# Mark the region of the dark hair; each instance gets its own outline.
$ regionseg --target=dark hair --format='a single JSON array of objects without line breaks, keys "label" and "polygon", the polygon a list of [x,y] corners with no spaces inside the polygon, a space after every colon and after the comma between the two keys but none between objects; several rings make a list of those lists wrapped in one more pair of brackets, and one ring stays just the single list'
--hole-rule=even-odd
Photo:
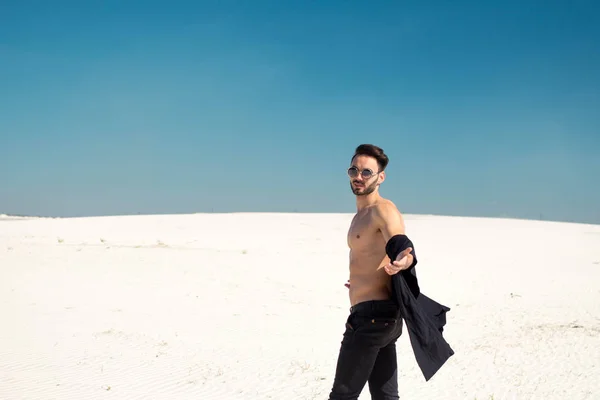
[{"label": "dark hair", "polygon": [[384,153],[383,149],[377,146],[370,144],[361,144],[355,149],[355,153],[352,157],[351,162],[357,156],[362,155],[369,156],[375,158],[378,164],[380,171],[384,171],[387,166],[389,162],[388,156]]}]

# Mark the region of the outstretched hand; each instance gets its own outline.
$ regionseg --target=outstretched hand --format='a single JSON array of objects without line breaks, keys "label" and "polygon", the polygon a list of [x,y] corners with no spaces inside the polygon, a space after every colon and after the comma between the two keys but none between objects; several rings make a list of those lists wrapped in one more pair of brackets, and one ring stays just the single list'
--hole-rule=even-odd
[{"label": "outstretched hand", "polygon": [[413,248],[409,247],[403,251],[398,255],[394,261],[384,266],[385,271],[390,275],[393,275],[403,270],[407,269],[412,265],[413,261],[413,257],[410,253]]}]

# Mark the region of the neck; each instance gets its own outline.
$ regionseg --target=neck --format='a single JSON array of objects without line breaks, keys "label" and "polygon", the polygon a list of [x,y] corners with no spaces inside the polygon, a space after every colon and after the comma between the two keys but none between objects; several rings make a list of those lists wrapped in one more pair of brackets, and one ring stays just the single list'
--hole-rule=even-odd
[{"label": "neck", "polygon": [[360,211],[370,206],[371,206],[379,201],[381,197],[377,191],[376,191],[364,196],[356,196],[356,201],[357,211]]}]

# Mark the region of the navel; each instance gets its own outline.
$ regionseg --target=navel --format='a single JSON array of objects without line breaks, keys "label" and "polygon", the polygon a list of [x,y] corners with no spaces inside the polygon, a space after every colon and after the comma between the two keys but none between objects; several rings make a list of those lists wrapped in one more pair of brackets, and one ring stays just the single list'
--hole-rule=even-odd
[{"label": "navel", "polygon": [[358,235],[357,233],[356,238],[359,239],[360,237],[359,233]]}]

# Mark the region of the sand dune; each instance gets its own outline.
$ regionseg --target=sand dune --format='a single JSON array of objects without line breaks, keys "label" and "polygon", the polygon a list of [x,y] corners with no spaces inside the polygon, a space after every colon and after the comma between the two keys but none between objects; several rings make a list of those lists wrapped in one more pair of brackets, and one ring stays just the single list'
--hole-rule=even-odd
[{"label": "sand dune", "polygon": [[[0,400],[185,399],[326,399],[332,382],[337,354],[348,310],[346,233],[351,214],[197,214],[63,219],[0,218],[0,339]],[[445,336],[456,353],[431,381],[425,382],[417,366],[406,334],[399,341],[398,358],[401,399],[600,399],[600,226],[533,221],[406,215],[407,228],[419,256],[419,275],[423,293],[451,307]],[[366,387],[360,399],[371,398]]]}]

